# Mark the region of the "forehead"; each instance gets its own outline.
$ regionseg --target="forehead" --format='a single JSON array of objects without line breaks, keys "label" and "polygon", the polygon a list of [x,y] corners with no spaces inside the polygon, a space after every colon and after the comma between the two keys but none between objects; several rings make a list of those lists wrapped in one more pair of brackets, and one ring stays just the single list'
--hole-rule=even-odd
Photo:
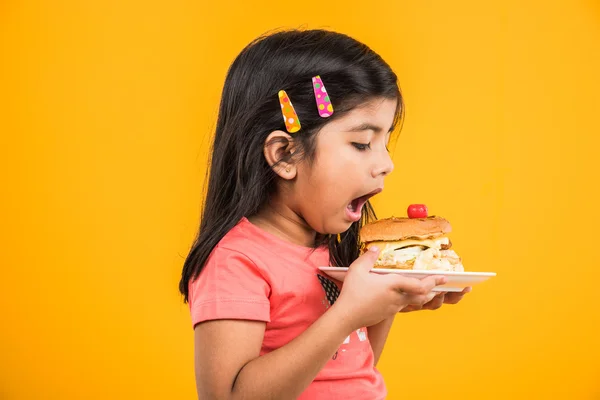
[{"label": "forehead", "polygon": [[376,98],[362,103],[343,115],[343,116],[332,121],[323,127],[322,132],[329,131],[348,131],[365,124],[374,125],[382,129],[382,133],[387,133],[393,125],[397,103],[397,99]]}]

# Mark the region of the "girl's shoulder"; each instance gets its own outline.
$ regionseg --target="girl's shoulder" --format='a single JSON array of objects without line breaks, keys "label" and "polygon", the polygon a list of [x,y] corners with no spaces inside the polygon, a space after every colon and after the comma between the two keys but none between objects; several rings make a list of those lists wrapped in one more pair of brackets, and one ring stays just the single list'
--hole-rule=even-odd
[{"label": "girl's shoulder", "polygon": [[267,249],[271,251],[282,252],[279,254],[287,254],[291,256],[299,255],[303,255],[317,251],[323,251],[323,249],[315,249],[295,244],[287,241],[273,234],[266,231],[250,222],[245,216],[220,240],[218,247],[233,249],[240,251],[258,249],[262,250]]},{"label": "girl's shoulder", "polygon": [[217,259],[234,256],[253,264],[257,267],[270,269],[272,265],[280,265],[283,259],[288,264],[303,264],[315,262],[328,262],[329,254],[328,250],[324,248],[315,249],[301,246],[287,241],[263,230],[244,217],[225,235],[217,245],[213,252]]}]

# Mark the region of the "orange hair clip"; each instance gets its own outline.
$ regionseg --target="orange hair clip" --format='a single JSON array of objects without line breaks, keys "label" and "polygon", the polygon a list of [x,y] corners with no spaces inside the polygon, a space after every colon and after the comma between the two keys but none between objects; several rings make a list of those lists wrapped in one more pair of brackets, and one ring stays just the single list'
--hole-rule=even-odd
[{"label": "orange hair clip", "polygon": [[282,113],[286,128],[289,133],[294,133],[298,132],[301,128],[300,122],[293,106],[287,94],[284,90],[280,90],[278,94],[280,104]]}]

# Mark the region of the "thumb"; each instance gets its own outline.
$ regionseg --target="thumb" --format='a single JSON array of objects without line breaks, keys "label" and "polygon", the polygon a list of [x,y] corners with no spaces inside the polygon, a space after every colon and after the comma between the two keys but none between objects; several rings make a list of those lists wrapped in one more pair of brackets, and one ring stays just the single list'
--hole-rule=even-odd
[{"label": "thumb", "polygon": [[365,253],[360,256],[351,264],[350,269],[353,270],[363,270],[369,272],[373,267],[378,257],[380,252],[379,248],[375,246],[371,246]]}]

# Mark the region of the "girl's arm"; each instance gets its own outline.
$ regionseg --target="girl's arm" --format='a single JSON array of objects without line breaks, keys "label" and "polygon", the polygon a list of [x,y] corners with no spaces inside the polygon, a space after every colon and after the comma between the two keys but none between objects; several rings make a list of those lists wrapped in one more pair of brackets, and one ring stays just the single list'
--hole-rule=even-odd
[{"label": "girl's arm", "polygon": [[367,328],[369,341],[371,345],[374,355],[374,365],[376,366],[379,360],[384,348],[385,343],[394,320],[395,315],[383,320],[377,324]]},{"label": "girl's arm", "polygon": [[284,346],[265,355],[259,357],[265,326],[264,322],[238,320],[220,320],[204,322],[195,327],[195,348],[196,378],[199,399],[217,399],[221,400],[246,399],[295,399],[305,390],[354,328],[348,324],[346,316],[334,305],[319,319],[303,333]]}]

